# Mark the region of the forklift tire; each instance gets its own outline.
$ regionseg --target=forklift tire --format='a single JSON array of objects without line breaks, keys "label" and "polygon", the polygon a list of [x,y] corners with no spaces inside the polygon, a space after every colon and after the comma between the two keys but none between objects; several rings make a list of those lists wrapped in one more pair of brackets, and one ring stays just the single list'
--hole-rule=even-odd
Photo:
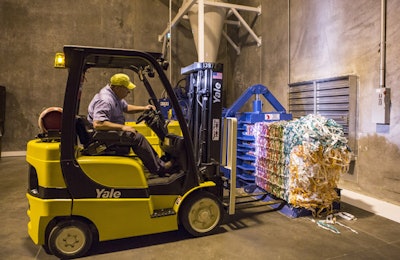
[{"label": "forklift tire", "polygon": [[49,249],[48,245],[47,244],[43,244],[45,245],[42,245],[43,250],[47,253],[45,254],[52,255],[52,253]]},{"label": "forklift tire", "polygon": [[85,223],[81,221],[77,220],[65,220],[56,224],[52,229],[49,235],[48,240],[48,247],[50,252],[54,255],[61,259],[68,259],[80,257],[86,254],[92,245],[93,239],[93,235],[91,231],[89,226]]},{"label": "forklift tire", "polygon": [[208,192],[200,192],[189,198],[185,201],[182,207],[180,215],[180,219],[181,223],[187,232],[194,236],[202,236],[207,235],[213,232],[219,225],[222,219],[223,214],[223,210],[221,204],[215,195]]}]

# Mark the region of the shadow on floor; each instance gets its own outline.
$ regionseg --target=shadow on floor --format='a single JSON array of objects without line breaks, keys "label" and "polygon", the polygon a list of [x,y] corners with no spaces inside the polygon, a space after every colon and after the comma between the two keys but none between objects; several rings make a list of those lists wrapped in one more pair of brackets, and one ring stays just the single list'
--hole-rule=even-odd
[{"label": "shadow on floor", "polygon": [[[148,247],[156,245],[167,244],[196,238],[191,235],[181,227],[180,230],[155,234],[122,239],[100,242],[93,246],[91,250],[88,252],[87,256],[92,256],[116,252]],[[231,216],[227,214],[225,215],[220,227],[215,230],[211,235],[221,234],[227,232],[228,230],[236,230],[248,228],[246,221],[241,221],[244,219],[248,219],[254,217],[259,214],[263,214],[277,211],[277,209],[272,209],[264,206],[263,208],[259,207],[252,208],[252,212],[248,212],[241,210],[236,213],[237,214]]]}]

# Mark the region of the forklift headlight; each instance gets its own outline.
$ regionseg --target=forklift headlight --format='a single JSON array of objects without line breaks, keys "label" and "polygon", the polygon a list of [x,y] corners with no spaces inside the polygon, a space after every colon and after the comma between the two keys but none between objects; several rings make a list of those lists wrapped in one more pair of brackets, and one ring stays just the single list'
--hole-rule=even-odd
[{"label": "forklift headlight", "polygon": [[55,57],[54,66],[56,68],[65,68],[65,57],[64,53],[56,53]]}]

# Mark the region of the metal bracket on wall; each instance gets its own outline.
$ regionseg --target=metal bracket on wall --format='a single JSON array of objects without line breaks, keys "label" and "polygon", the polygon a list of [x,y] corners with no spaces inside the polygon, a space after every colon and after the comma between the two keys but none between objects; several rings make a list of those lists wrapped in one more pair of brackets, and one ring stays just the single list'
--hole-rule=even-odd
[{"label": "metal bracket on wall", "polygon": [[[228,9],[226,18],[230,17],[233,14],[237,19],[237,21],[233,20],[225,20],[225,24],[230,25],[243,26],[251,36],[256,42],[259,48],[262,44],[262,37],[257,35],[254,31],[241,15],[238,11],[245,11],[254,12],[258,15],[261,15],[261,6],[255,7],[227,3],[221,2],[216,2],[201,0],[190,0],[183,4],[176,15],[168,24],[166,28],[158,37],[158,41],[163,43],[163,49],[162,53],[164,54],[168,39],[168,35],[172,27],[179,23],[181,19],[185,17],[191,7],[196,3],[203,6],[199,6],[199,12],[203,12],[202,15],[199,15],[199,23],[204,24],[204,5],[214,6],[222,8]],[[232,40],[232,39],[223,29],[222,34],[226,39],[229,43],[235,50],[238,55],[240,54],[240,46]],[[199,39],[204,39],[204,26],[203,30],[199,30]]]}]

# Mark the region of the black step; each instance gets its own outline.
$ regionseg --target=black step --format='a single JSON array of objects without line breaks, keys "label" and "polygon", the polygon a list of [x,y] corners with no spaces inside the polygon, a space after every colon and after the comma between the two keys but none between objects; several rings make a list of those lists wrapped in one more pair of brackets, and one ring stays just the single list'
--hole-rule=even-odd
[{"label": "black step", "polygon": [[151,218],[163,217],[165,216],[174,215],[177,213],[171,208],[166,208],[164,209],[160,209],[154,210],[153,215],[152,213]]}]

